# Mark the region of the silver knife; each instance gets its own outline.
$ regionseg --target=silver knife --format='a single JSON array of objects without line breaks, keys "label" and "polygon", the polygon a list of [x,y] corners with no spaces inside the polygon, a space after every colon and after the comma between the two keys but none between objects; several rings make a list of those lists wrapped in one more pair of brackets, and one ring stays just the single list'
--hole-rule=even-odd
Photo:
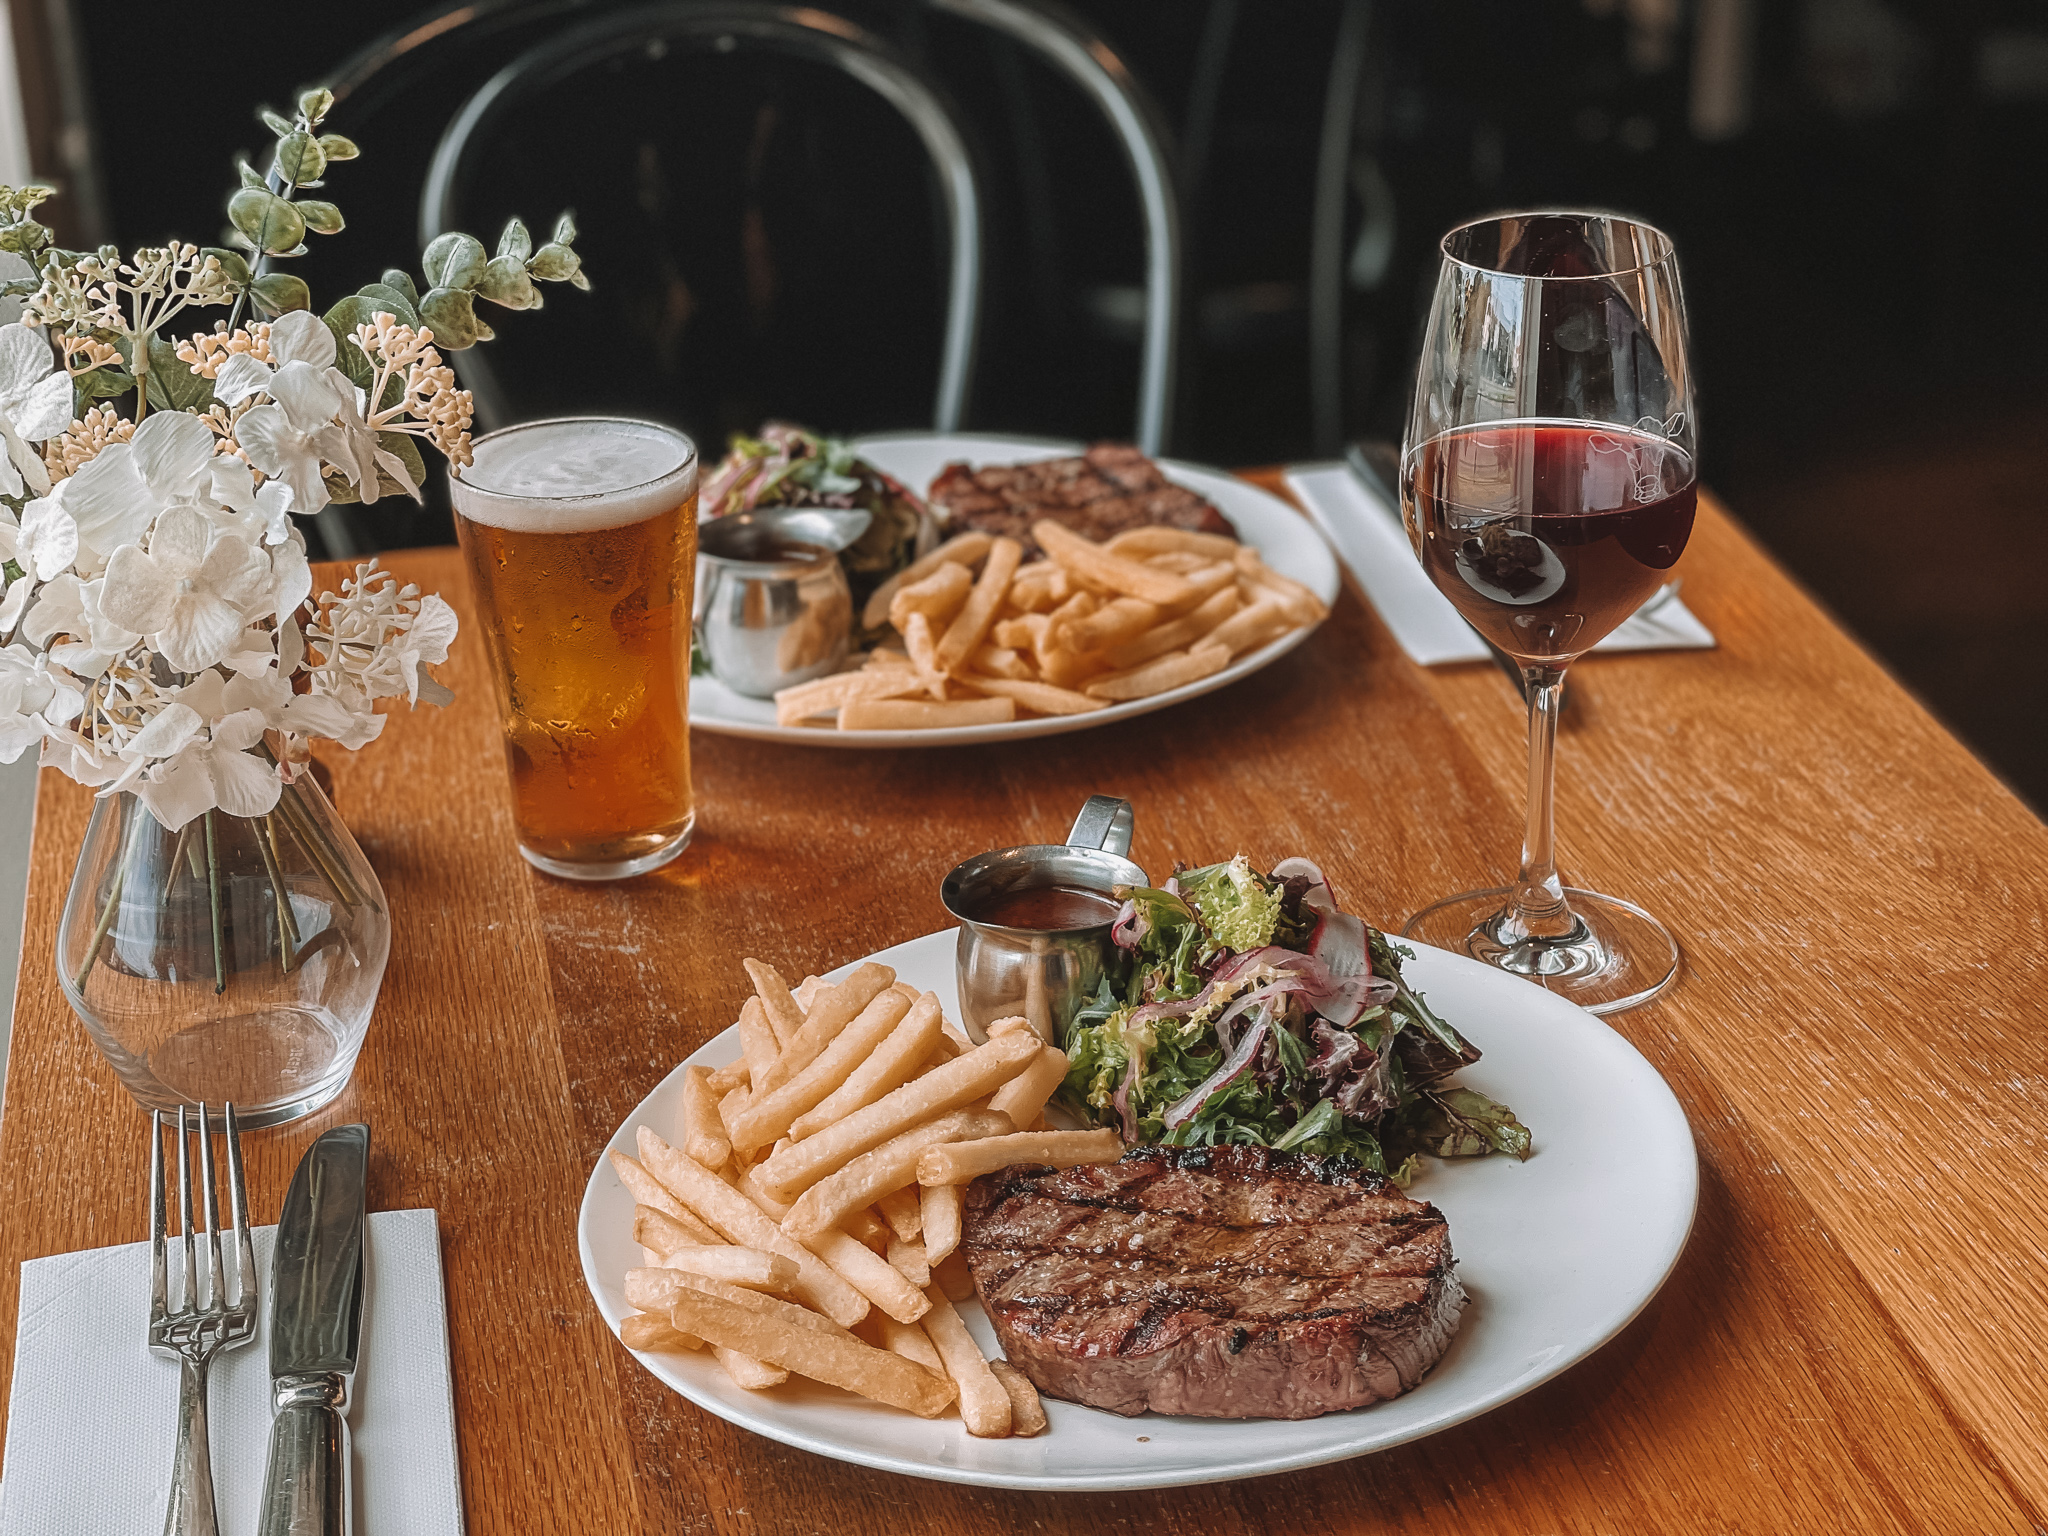
[{"label": "silver knife", "polygon": [[347,1536],[352,1528],[346,1400],[357,1361],[361,1317],[365,1196],[370,1127],[365,1123],[328,1130],[309,1147],[292,1180],[278,1226],[273,1260],[270,1357],[274,1414],[257,1536]]}]

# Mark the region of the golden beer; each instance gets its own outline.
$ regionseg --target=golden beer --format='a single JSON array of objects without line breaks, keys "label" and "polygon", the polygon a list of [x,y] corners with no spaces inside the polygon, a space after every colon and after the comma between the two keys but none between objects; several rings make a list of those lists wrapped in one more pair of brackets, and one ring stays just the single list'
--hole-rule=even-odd
[{"label": "golden beer", "polygon": [[614,880],[659,867],[682,850],[694,826],[688,743],[688,686],[696,544],[697,455],[688,437],[665,427],[620,420],[570,419],[527,424],[488,435],[473,444],[474,463],[450,479],[456,524],[496,680],[520,851],[536,868],[573,879]]}]

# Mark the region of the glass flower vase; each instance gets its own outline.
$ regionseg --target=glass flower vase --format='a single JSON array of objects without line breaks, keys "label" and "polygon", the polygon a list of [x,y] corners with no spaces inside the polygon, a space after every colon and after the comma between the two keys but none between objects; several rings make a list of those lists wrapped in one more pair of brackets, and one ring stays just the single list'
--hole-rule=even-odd
[{"label": "glass flower vase", "polygon": [[310,774],[301,771],[266,815],[244,818],[213,810],[170,832],[130,793],[107,796],[97,802],[77,862],[55,947],[59,976],[68,1001],[125,1086],[146,1110],[231,1100],[244,1127],[275,1125],[318,1110],[346,1087],[363,1041],[390,952],[390,921],[383,891],[359,848]]}]

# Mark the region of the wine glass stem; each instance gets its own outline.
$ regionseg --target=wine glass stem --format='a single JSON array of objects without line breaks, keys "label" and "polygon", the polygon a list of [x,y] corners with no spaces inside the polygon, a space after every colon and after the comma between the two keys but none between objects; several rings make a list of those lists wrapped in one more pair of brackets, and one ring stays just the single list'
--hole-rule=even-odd
[{"label": "wine glass stem", "polygon": [[1563,938],[1573,934],[1577,922],[1567,903],[1555,863],[1554,818],[1554,765],[1557,723],[1562,701],[1564,667],[1526,664],[1522,668],[1528,705],[1528,782],[1526,834],[1512,908],[1502,924],[1501,938],[1509,943],[1524,938]]}]

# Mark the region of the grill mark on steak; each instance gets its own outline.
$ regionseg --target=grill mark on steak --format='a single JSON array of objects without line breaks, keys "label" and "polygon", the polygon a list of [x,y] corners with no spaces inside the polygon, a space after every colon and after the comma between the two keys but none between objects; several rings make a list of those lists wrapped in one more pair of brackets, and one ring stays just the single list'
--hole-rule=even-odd
[{"label": "grill mark on steak", "polygon": [[1156,464],[1132,446],[1098,443],[1078,457],[974,468],[963,462],[949,463],[930,485],[926,498],[951,532],[973,530],[1015,538],[1024,545],[1026,562],[1043,556],[1029,530],[1038,519],[1049,518],[1098,543],[1131,528],[1160,525],[1237,538],[1236,530],[1211,503],[1193,491],[1167,480]]},{"label": "grill mark on steak", "polygon": [[1278,1154],[1257,1148],[1153,1149],[1135,1149],[1117,1163],[1062,1170],[1017,1167],[986,1176],[969,1189],[962,1251],[1008,1357],[1048,1394],[1130,1415],[1148,1410],[1216,1417],[1304,1417],[1381,1400],[1412,1388],[1448,1346],[1464,1304],[1442,1215],[1349,1160]]}]

